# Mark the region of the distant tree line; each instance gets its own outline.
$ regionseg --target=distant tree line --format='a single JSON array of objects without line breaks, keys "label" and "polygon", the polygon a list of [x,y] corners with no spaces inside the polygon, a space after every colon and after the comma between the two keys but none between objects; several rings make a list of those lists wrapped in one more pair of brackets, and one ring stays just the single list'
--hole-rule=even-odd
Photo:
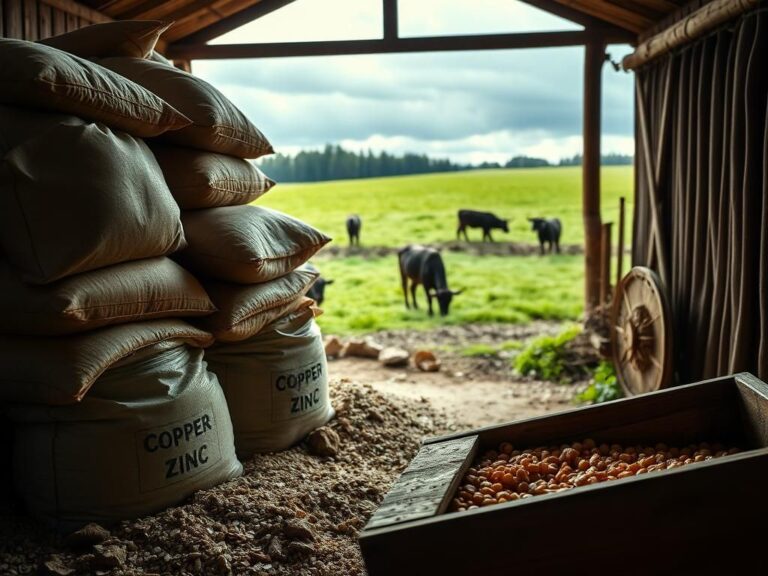
[{"label": "distant tree line", "polygon": [[[328,144],[321,150],[302,151],[293,156],[277,154],[260,159],[258,164],[263,171],[276,181],[289,182],[304,182],[375,177],[455,171],[474,169],[529,168],[556,166],[581,166],[582,156],[578,155],[562,160],[556,165],[544,159],[525,156],[515,156],[502,165],[496,162],[484,162],[478,165],[456,164],[447,159],[433,159],[424,154],[407,153],[401,156],[396,156],[383,152],[375,154],[371,151],[357,153],[345,150],[341,146]],[[616,154],[603,155],[600,162],[604,165],[631,165],[634,161],[632,156]]]}]

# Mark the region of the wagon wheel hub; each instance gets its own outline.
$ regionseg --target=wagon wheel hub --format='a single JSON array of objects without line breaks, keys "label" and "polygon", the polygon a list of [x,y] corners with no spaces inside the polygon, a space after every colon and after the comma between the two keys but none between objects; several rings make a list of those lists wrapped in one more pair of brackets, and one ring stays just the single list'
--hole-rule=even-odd
[{"label": "wagon wheel hub", "polygon": [[652,270],[642,267],[635,267],[622,279],[615,292],[611,310],[611,339],[614,364],[619,382],[626,395],[642,394],[666,387],[671,383],[672,371],[672,343],[669,308],[659,280]]},{"label": "wagon wheel hub", "polygon": [[643,371],[652,365],[651,357],[654,349],[655,338],[652,319],[649,311],[646,306],[640,305],[632,310],[632,312],[625,321],[623,328],[624,347],[628,359],[636,369]]}]

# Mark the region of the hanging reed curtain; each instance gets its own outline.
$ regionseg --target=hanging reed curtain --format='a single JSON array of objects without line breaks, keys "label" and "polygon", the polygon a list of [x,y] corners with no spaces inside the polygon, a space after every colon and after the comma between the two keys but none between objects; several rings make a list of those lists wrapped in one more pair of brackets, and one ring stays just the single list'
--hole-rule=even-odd
[{"label": "hanging reed curtain", "polygon": [[633,237],[633,264],[649,266],[659,273],[672,309],[676,373],[680,384],[734,372],[749,371],[768,380],[768,11],[762,9],[749,14],[680,51],[668,55],[637,71],[637,129],[636,203]]}]

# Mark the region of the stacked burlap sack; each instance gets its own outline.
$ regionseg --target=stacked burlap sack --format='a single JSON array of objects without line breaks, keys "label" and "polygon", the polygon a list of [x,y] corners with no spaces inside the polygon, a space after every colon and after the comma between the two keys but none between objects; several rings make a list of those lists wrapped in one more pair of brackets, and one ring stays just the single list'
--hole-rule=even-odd
[{"label": "stacked burlap sack", "polygon": [[151,50],[165,25],[157,22],[118,22],[91,27],[46,41],[51,46],[0,39],[0,141],[3,157],[0,167],[0,281],[8,297],[0,305],[0,399],[15,424],[15,482],[30,509],[67,527],[94,520],[104,523],[152,512],[181,500],[193,491],[235,476],[242,470],[233,450],[243,455],[286,448],[332,417],[323,347],[312,301],[304,296],[317,275],[301,266],[330,239],[307,224],[277,211],[248,205],[275,184],[248,160],[273,151],[265,136],[217,90],[200,79],[172,67]]},{"label": "stacked burlap sack", "polygon": [[304,296],[318,274],[301,266],[331,239],[302,221],[274,210],[249,204],[273,186],[273,182],[248,160],[272,151],[268,142],[220,92],[200,79],[159,62],[132,58],[110,58],[99,60],[102,65],[146,87],[194,121],[192,125],[167,134],[151,145],[171,192],[180,207],[187,246],[172,257],[200,279],[218,311],[197,321],[197,325],[214,335],[216,343],[204,353],[210,369],[217,375],[229,403],[238,455],[245,458],[253,453],[285,449],[303,438],[311,430],[326,423],[332,415],[322,337],[314,319],[313,302]]},{"label": "stacked burlap sack", "polygon": [[235,455],[232,427],[225,399],[215,376],[205,368],[202,349],[214,342],[211,334],[187,321],[216,311],[204,288],[188,271],[168,257],[187,245],[178,207],[144,138],[157,137],[192,125],[192,121],[160,97],[132,81],[64,49],[92,58],[112,55],[149,56],[163,23],[109,23],[46,42],[59,47],[0,38],[0,292],[0,403],[14,427],[13,469],[15,486],[31,511],[68,529],[90,521],[106,523],[150,513],[180,501],[193,492],[239,475],[242,468]]}]

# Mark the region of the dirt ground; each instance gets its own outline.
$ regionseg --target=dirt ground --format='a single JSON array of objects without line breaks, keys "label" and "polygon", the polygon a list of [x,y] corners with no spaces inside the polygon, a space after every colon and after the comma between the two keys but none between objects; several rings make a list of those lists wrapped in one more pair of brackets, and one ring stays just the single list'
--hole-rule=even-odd
[{"label": "dirt ground", "polygon": [[[150,516],[123,522],[106,530],[98,527],[64,537],[27,515],[19,502],[0,502],[0,576],[43,574],[62,576],[190,576],[206,575],[303,576],[364,576],[366,571],[356,538],[393,483],[418,450],[423,438],[569,409],[574,395],[587,383],[561,384],[539,381],[512,373],[511,351],[499,345],[562,331],[562,324],[541,322],[521,326],[462,326],[441,328],[430,332],[386,331],[369,336],[381,345],[402,347],[411,352],[421,349],[433,350],[442,363],[439,372],[424,373],[413,367],[387,368],[374,359],[344,358],[329,361],[330,397],[336,416],[319,431],[334,450],[320,454],[308,440],[280,453],[258,454],[244,461],[244,475],[194,494],[181,503]],[[496,352],[469,357],[461,353],[470,344],[487,344],[495,347]]]},{"label": "dirt ground", "polygon": [[389,368],[372,359],[350,357],[329,360],[329,373],[331,377],[370,384],[374,389],[384,393],[417,400],[425,399],[438,410],[442,410],[462,428],[476,428],[519,419],[524,419],[573,408],[573,397],[586,387],[587,383],[563,384],[533,379],[515,374],[511,366],[512,352],[506,351],[480,356],[465,357],[461,351],[470,345],[485,344],[492,346],[513,341],[525,341],[542,334],[556,334],[563,330],[563,324],[555,322],[535,322],[524,325],[469,325],[445,327],[435,331],[423,332],[396,330],[372,334],[367,337],[384,346],[399,346],[413,353],[420,349],[433,350],[442,364],[438,372],[421,372],[410,363],[407,367]]}]

